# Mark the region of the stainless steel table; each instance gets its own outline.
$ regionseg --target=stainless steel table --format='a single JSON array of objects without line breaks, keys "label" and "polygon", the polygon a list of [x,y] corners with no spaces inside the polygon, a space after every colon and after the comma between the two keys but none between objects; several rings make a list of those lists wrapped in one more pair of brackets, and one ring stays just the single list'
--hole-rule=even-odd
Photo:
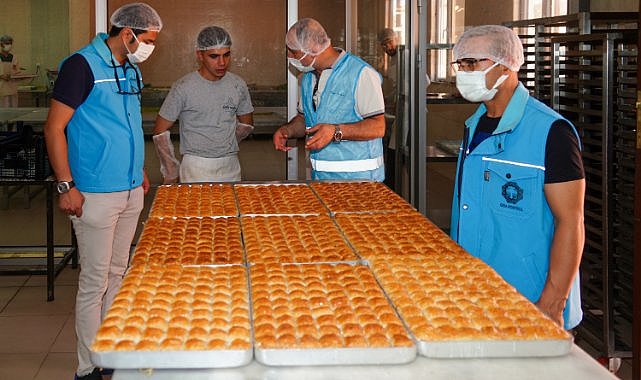
[{"label": "stainless steel table", "polygon": [[13,108],[0,108],[0,125],[7,125],[12,122],[16,119],[20,119],[22,117],[39,109],[34,107],[17,107]]},{"label": "stainless steel table", "polygon": [[9,123],[17,123],[21,122],[30,124],[43,125],[46,120],[48,115],[49,109],[48,107],[40,107],[38,108],[33,108],[29,111],[21,114],[13,118],[9,119]]},{"label": "stainless steel table", "polygon": [[[70,249],[66,250],[62,258],[57,265],[54,261],[54,225],[53,216],[55,184],[56,183],[52,176],[42,180],[28,179],[0,179],[0,187],[15,186],[44,186],[46,193],[46,269],[34,268],[22,268],[16,269],[0,270],[0,274],[47,274],[47,301],[54,301],[54,279],[71,259],[73,268],[77,267],[78,260],[75,240],[72,232],[72,245]],[[12,248],[19,249],[19,247],[13,247]]]},{"label": "stainless steel table", "polygon": [[590,380],[605,379],[616,380],[617,378],[575,344],[570,353],[564,357],[546,358],[466,359],[430,359],[420,356],[411,363],[403,365],[363,366],[283,367],[269,367],[259,364],[255,361],[244,367],[229,369],[176,370],[115,370],[112,380],[167,380],[172,379],[209,380],[261,379],[268,380],[278,379],[307,380],[335,380],[339,379],[352,380],[364,379],[368,380],[379,379],[401,380],[406,379],[452,380],[456,379],[473,380],[546,380],[573,379]]}]

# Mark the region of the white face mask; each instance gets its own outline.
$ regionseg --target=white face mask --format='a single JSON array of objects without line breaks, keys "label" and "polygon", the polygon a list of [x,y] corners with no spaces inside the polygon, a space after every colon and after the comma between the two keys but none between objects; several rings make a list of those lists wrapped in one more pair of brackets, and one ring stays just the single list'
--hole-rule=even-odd
[{"label": "white face mask", "polygon": [[288,59],[289,63],[297,69],[298,71],[303,72],[310,72],[314,70],[313,64],[315,63],[315,57],[309,66],[306,66],[301,63],[301,61],[306,55],[307,57],[307,53],[306,53],[299,59],[288,57]]},{"label": "white face mask", "polygon": [[139,44],[135,52],[131,53],[126,44],[125,46],[128,52],[127,57],[130,62],[134,64],[140,63],[146,61],[152,53],[155,47],[155,45],[148,44],[144,42],[139,41],[134,33],[134,38]]},{"label": "white face mask", "polygon": [[480,102],[492,100],[498,90],[497,89],[508,77],[507,73],[498,78],[491,90],[486,87],[486,83],[485,76],[491,69],[499,64],[498,62],[482,71],[469,71],[471,72],[461,71],[457,72],[456,77],[456,86],[462,97],[471,102]]},{"label": "white face mask", "polygon": [[11,51],[12,47],[12,44],[7,44],[2,47],[3,52],[4,51],[7,52]]}]

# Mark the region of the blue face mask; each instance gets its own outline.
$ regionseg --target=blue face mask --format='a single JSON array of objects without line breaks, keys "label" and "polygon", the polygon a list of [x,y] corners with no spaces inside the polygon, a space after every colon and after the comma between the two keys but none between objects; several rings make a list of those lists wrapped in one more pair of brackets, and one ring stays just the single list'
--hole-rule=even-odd
[{"label": "blue face mask", "polygon": [[301,63],[301,60],[309,54],[305,53],[300,59],[289,57],[288,58],[289,63],[297,69],[298,71],[303,72],[310,72],[316,69],[313,66],[315,62],[315,57],[309,66],[306,66]]}]

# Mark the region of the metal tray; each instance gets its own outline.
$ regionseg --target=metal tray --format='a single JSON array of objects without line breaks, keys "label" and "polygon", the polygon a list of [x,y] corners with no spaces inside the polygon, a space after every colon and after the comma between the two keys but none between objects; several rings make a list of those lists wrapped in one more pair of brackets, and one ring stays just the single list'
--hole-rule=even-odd
[{"label": "metal tray", "polygon": [[460,341],[438,342],[417,341],[418,351],[420,355],[433,358],[496,358],[519,357],[546,357],[563,356],[570,352],[573,342],[572,337],[565,340],[561,340],[501,341],[492,340],[484,341]]},{"label": "metal tray", "polygon": [[133,351],[91,352],[92,362],[96,365],[105,368],[131,369],[152,368],[164,369],[191,368],[226,368],[243,366],[251,362],[253,357],[252,349],[244,350],[193,351]]},{"label": "metal tray", "polygon": [[331,365],[400,364],[408,363],[415,360],[417,350],[415,345],[410,347],[386,348],[344,348],[310,349],[261,349],[255,348],[255,356],[257,361],[264,365],[277,366]]}]

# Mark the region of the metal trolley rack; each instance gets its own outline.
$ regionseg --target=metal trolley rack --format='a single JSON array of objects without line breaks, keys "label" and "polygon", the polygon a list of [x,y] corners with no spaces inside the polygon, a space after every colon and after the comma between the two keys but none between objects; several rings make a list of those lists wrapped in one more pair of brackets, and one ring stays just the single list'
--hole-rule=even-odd
[{"label": "metal trolley rack", "polygon": [[549,105],[552,94],[552,50],[551,39],[556,36],[579,35],[636,28],[637,13],[631,12],[581,12],[570,15],[506,22],[502,24],[517,30],[524,46],[525,62],[519,73],[519,77],[522,82],[531,92],[533,96]]},{"label": "metal trolley rack", "polygon": [[634,223],[632,212],[634,202],[636,107],[636,88],[638,13],[598,13],[582,12],[572,15],[511,22],[504,25],[517,29],[523,41],[526,61],[520,73],[521,80],[534,96],[553,107],[575,124],[582,139],[587,184],[585,206],[586,243],[581,267],[584,319],[578,330],[577,339],[585,341],[607,359],[611,370],[616,370],[622,358],[632,356],[632,274]]}]

